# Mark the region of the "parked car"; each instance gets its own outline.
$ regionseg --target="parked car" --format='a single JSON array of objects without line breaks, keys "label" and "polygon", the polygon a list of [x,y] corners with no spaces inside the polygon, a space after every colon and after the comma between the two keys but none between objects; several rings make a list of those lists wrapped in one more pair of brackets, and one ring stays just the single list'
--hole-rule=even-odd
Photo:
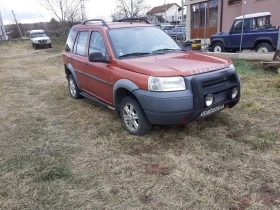
[{"label": "parked car", "polygon": [[[81,24],[73,26],[69,33],[63,56],[64,66],[70,94],[72,98],[77,99],[83,96],[104,105],[113,110],[119,115],[125,128],[130,134],[141,135],[148,133],[151,129],[153,124],[182,124],[206,117],[223,109],[235,107],[240,98],[240,82],[231,60],[227,58],[220,58],[205,54],[182,50],[170,36],[152,24],[128,22],[117,23],[107,23],[102,20],[98,19],[85,21]],[[94,21],[100,21],[93,24]]]},{"label": "parked car", "polygon": [[162,25],[162,30],[169,34],[171,31],[175,29],[175,25]]},{"label": "parked car", "polygon": [[51,40],[46,34],[44,30],[40,29],[38,30],[31,30],[30,33],[30,41],[31,39],[32,47],[35,49],[37,49],[41,47],[46,47],[46,46],[50,48],[52,48],[52,45]]},{"label": "parked car", "polygon": [[[240,49],[241,38],[242,36],[242,43],[241,50],[245,49],[254,50],[258,52],[270,52],[276,50],[277,46],[278,36],[279,29],[271,26],[270,22],[271,12],[264,12],[260,13],[249,14],[244,16],[244,24],[243,21],[243,16],[236,17],[229,32],[221,32],[217,33],[210,38],[210,42],[209,51],[219,52],[223,52],[228,51],[235,52]],[[243,27],[243,33],[242,30],[242,25]]]},{"label": "parked car", "polygon": [[177,40],[185,40],[186,36],[186,27],[183,27],[179,26],[181,27],[177,27],[170,32],[169,35],[173,38]]}]

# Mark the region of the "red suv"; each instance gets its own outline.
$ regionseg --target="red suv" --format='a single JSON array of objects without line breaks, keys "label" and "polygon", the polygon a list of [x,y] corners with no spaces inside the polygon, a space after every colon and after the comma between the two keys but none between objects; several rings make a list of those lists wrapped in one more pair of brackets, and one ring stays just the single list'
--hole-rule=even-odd
[{"label": "red suv", "polygon": [[231,108],[237,104],[240,98],[240,82],[230,59],[216,57],[205,54],[182,50],[180,46],[167,34],[156,26],[145,23],[126,22],[118,23],[107,23],[99,19],[86,21],[82,24],[74,26],[70,31],[63,56],[65,71],[71,96],[76,100],[82,96],[100,103],[116,111],[119,115],[126,130],[130,133],[136,135],[142,135],[147,133],[151,130],[152,124],[183,124],[212,114],[225,108]]}]

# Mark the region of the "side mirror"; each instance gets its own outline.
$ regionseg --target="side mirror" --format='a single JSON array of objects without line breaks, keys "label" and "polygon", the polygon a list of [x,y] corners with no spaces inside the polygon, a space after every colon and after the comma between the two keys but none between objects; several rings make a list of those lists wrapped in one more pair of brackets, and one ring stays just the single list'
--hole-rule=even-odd
[{"label": "side mirror", "polygon": [[68,44],[66,44],[65,49],[66,52],[70,52],[70,48]]},{"label": "side mirror", "polygon": [[96,52],[89,54],[89,61],[92,62],[103,62],[108,63],[109,61],[107,57],[106,56],[102,56],[104,55],[100,52]]}]

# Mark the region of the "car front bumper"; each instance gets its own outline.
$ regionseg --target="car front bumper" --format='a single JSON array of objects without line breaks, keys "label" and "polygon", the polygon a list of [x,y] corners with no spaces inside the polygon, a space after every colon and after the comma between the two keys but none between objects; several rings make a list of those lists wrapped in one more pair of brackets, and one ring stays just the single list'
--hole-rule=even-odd
[{"label": "car front bumper", "polygon": [[[185,83],[188,88],[184,91],[168,92],[154,92],[142,90],[135,90],[133,93],[141,105],[149,121],[153,124],[184,124],[213,114],[225,108],[231,108],[237,104],[240,98],[240,82],[236,72],[228,68],[227,70],[223,70],[185,77]],[[205,107],[205,96],[209,94],[213,94],[215,99],[213,105],[209,107]],[[231,93],[234,88],[238,88],[239,92],[237,97],[233,99],[231,97]]]}]

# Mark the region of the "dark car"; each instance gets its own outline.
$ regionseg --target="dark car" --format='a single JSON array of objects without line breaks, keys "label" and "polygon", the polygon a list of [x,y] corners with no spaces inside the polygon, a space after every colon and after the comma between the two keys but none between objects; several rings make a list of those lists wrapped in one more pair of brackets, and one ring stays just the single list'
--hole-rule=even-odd
[{"label": "dark car", "polygon": [[258,52],[270,52],[276,50],[278,39],[278,34],[279,30],[271,26],[270,21],[271,16],[270,12],[264,12],[262,13],[258,13],[250,14],[243,16],[236,17],[231,28],[229,32],[220,32],[214,35],[210,38],[211,43],[209,47],[209,51],[220,52],[224,52],[226,51],[231,52],[235,52],[239,50],[241,44],[241,50],[245,49],[254,50]]}]

